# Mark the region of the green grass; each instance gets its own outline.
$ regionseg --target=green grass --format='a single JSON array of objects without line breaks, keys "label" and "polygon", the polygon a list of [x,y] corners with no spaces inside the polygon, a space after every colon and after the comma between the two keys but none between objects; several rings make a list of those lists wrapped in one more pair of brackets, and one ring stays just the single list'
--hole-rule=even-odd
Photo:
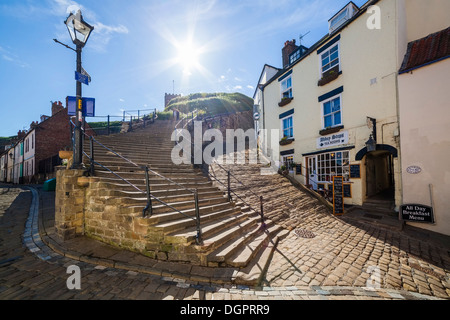
[{"label": "green grass", "polygon": [[195,110],[202,110],[208,115],[212,116],[220,114],[228,114],[252,110],[253,106],[253,100],[245,95],[238,93],[197,93],[184,97],[179,97],[171,100],[166,110],[167,111],[177,109],[182,113],[187,114]]}]

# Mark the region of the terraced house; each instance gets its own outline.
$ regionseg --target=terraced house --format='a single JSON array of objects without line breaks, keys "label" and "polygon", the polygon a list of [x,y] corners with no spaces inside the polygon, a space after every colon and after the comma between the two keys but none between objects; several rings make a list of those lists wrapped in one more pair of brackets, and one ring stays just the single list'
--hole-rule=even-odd
[{"label": "terraced house", "polygon": [[[402,181],[402,168],[400,142],[402,138],[399,120],[399,96],[398,75],[406,53],[409,42],[447,28],[449,24],[450,1],[436,0],[430,1],[414,0],[370,0],[360,8],[351,2],[329,19],[329,33],[309,48],[297,45],[295,40],[287,41],[282,50],[283,66],[269,81],[259,85],[255,94],[257,107],[263,116],[258,122],[260,133],[259,137],[261,149],[276,163],[285,167],[296,180],[321,193],[327,193],[331,188],[334,176],[342,176],[344,181],[344,203],[350,205],[363,205],[375,197],[386,200],[397,211],[403,202]],[[270,134],[274,129],[280,131],[277,139],[271,138]]]}]

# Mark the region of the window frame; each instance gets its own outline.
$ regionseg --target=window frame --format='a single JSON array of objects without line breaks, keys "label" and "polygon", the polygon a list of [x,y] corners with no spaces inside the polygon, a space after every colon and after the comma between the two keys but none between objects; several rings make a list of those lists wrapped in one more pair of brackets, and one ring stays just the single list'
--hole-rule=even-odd
[{"label": "window frame", "polygon": [[[294,172],[295,167],[294,169],[293,163],[295,163],[294,158],[294,154],[290,154],[288,155],[282,156],[282,159],[281,163],[282,167],[284,165],[290,172]],[[292,161],[289,161],[290,160]]]},{"label": "window frame", "polygon": [[[292,139],[295,137],[294,130],[294,121],[293,114],[290,115],[285,117],[281,119],[280,118],[281,124],[281,128],[282,128],[281,132],[282,136],[281,138],[287,137],[287,139]],[[290,117],[292,120],[291,127],[284,128],[284,121],[289,119]],[[292,136],[287,136],[283,133],[288,130],[289,130],[292,132]]]},{"label": "window frame", "polygon": [[[329,152],[323,153],[316,155],[315,159],[316,165],[316,179],[318,184],[331,184],[333,180],[332,177],[335,176],[343,176],[343,182],[350,183],[350,151],[335,151],[333,152]],[[342,154],[339,160],[338,158],[338,154]],[[335,155],[333,161],[332,157],[333,153]],[[338,165],[338,161],[341,161],[341,165]],[[333,173],[332,169],[335,169],[334,175]],[[326,180],[327,177],[331,180]],[[334,165],[332,164],[334,160]],[[347,154],[347,157],[344,155]],[[340,170],[337,169],[340,168]],[[326,171],[329,170],[329,172]]]},{"label": "window frame", "polygon": [[[292,75],[290,75],[284,79],[280,82],[280,89],[281,101],[283,98],[287,98],[289,99],[293,98],[293,90],[292,79]],[[283,83],[287,83],[288,80],[290,80],[290,87],[287,87],[287,85],[285,90],[283,90]],[[291,93],[287,95],[289,96],[285,96],[285,95],[286,92],[290,92]]]},{"label": "window frame", "polygon": [[[340,73],[342,71],[341,68],[341,50],[340,41],[337,41],[337,42],[319,54],[320,58],[319,61],[319,65],[320,75],[322,76],[333,68],[338,67]],[[337,65],[331,66],[331,61],[328,63],[330,66],[327,70],[324,71],[323,61],[323,57],[325,54],[329,54],[331,50],[335,48],[336,46],[337,48],[338,55],[337,59],[338,61]]]},{"label": "window frame", "polygon": [[[338,127],[343,125],[343,104],[342,93],[339,94],[334,96],[320,102],[321,108],[321,113],[322,129],[333,128]],[[331,126],[326,126],[325,123],[325,116],[326,118],[325,111],[325,104],[332,101],[336,100],[337,99],[341,100],[340,101],[340,109],[339,111],[341,115],[341,121],[339,124],[335,124],[335,123]],[[329,114],[333,115],[337,113],[338,112],[332,112]],[[334,121],[334,116],[333,118],[333,123]]]}]

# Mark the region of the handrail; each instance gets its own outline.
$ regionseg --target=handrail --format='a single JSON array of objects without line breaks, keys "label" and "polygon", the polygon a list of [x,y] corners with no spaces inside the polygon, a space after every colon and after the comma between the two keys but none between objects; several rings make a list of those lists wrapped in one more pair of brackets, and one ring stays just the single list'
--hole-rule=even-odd
[{"label": "handrail", "polygon": [[[89,155],[83,151],[83,154],[90,160],[91,164],[91,173],[93,173],[93,167],[95,163],[100,166],[104,169],[113,174],[143,194],[147,194],[148,202],[147,206],[143,209],[143,216],[146,217],[146,212],[150,209],[151,213],[151,199],[154,199],[163,205],[179,213],[187,218],[192,220],[196,222],[197,233],[196,238],[196,244],[201,246],[202,242],[202,231],[200,225],[200,218],[199,205],[198,190],[193,190],[189,189],[174,181],[166,177],[165,177],[154,171],[149,169],[148,166],[139,166],[130,160],[124,157],[98,141],[92,136],[88,136],[82,129],[81,131],[85,136],[89,137],[91,145],[91,155]],[[150,189],[148,174],[149,171],[186,190],[194,194],[195,212],[195,218],[187,215],[166,202],[151,194]],[[145,170],[146,178],[146,183],[147,191],[145,192],[129,181],[105,166],[94,160],[94,146],[93,148],[94,142],[95,142],[110,152],[131,164],[137,167]],[[76,127],[70,118],[70,123],[75,127]]]},{"label": "handrail", "polygon": [[[210,174],[212,173],[207,172],[208,176],[213,178],[214,180],[218,182],[226,188],[227,188],[228,193],[228,197],[230,198],[232,193],[253,211],[258,212],[258,210],[256,210],[246,201],[241,197],[231,188],[230,181],[230,177],[233,177],[236,181],[242,185],[242,186],[246,187],[248,187],[244,184],[232,174],[230,170],[227,170],[214,160],[214,163],[218,165],[220,169],[221,169],[227,173],[228,177],[228,184],[227,186],[222,182],[218,179],[215,173],[214,168],[211,167],[214,173],[214,175]],[[259,199],[260,203],[260,208],[259,213],[261,217],[261,222],[263,227],[265,227],[265,221],[263,205],[263,196],[258,195],[249,188],[247,189],[255,196]]]},{"label": "handrail", "polygon": [[[125,182],[134,188],[138,191],[144,194],[147,193],[129,181],[105,166],[92,159],[91,158],[87,153],[83,151],[83,154],[90,159],[94,163],[100,166],[104,169],[113,174],[117,177]],[[183,213],[169,204],[168,204],[162,200],[155,196],[150,193],[150,196],[162,204],[178,212],[188,218],[195,220],[194,218]]]},{"label": "handrail", "polygon": [[[214,176],[207,172],[208,178],[212,178],[216,181],[223,185],[228,191],[228,196],[230,202],[231,200],[231,193],[232,193],[251,209],[256,212],[258,212],[258,210],[256,210],[241,197],[235,192],[231,189],[230,184],[230,176],[231,176],[244,186],[246,186],[229,171],[228,171],[215,161],[219,166],[222,170],[226,171],[229,175],[228,180],[228,186],[225,186],[214,174]],[[265,228],[266,225],[265,222],[263,204],[263,196],[259,196],[251,190],[249,189],[255,196],[259,197],[260,203],[260,209],[259,211],[261,218],[262,227]],[[198,112],[195,118],[192,115],[192,119],[186,123],[183,127],[183,128],[187,126],[190,121],[194,121],[194,119],[198,119]],[[182,119],[176,124],[175,129],[179,131],[178,126],[184,119]],[[193,140],[188,137],[188,139],[192,146],[192,141]],[[191,113],[194,114],[194,111]],[[177,139],[175,143],[177,143]],[[193,145],[192,150],[194,147]]]}]

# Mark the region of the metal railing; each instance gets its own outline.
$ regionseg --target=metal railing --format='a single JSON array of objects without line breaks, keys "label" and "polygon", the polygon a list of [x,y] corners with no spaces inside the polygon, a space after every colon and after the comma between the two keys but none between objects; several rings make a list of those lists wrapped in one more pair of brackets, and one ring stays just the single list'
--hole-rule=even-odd
[{"label": "metal railing", "polygon": [[[232,200],[232,194],[237,198],[241,200],[245,205],[255,212],[259,212],[261,219],[262,228],[266,228],[264,213],[264,200],[263,196],[256,195],[255,193],[238,179],[228,170],[223,167],[216,161],[214,161],[219,167],[227,173],[227,185],[220,181],[215,174],[211,174],[207,168],[206,169],[207,164],[202,163],[201,167],[202,173],[206,176],[211,180],[215,181],[222,185],[227,191],[228,201],[231,202]],[[238,195],[236,191],[231,188],[231,178],[234,178],[238,183],[247,188],[253,195],[257,196],[260,202],[260,209],[256,210],[246,201],[242,197]],[[199,118],[198,111],[196,116],[194,118],[194,113],[197,110],[193,110],[191,118],[189,121],[189,115],[186,119],[182,119],[175,125],[175,130],[178,130],[188,127],[189,123]],[[191,163],[194,163],[195,145],[192,138],[182,136],[188,139],[191,145]],[[179,132],[177,131],[177,137],[175,143],[176,145],[178,142]],[[203,152],[203,145],[201,150]]]},{"label": "metal railing", "polygon": [[[126,183],[139,192],[147,196],[147,204],[143,211],[143,217],[149,216],[150,217],[153,215],[152,208],[153,210],[152,199],[190,219],[194,220],[196,223],[196,244],[201,245],[203,241],[202,238],[202,232],[200,222],[199,198],[197,189],[190,189],[185,187],[169,178],[163,176],[155,171],[150,169],[147,165],[143,166],[140,166],[132,161],[121,155],[110,148],[104,145],[93,137],[86,134],[86,132],[82,131],[84,136],[89,138],[90,144],[90,154],[87,154],[83,149],[83,154],[89,159],[90,165],[90,173],[93,177],[95,174],[95,164],[101,167]],[[160,199],[152,194],[151,191],[149,172],[193,194],[194,198],[195,212],[195,218],[187,215],[173,206]],[[103,165],[95,160],[95,144],[98,144],[102,148],[130,164],[135,167],[139,168],[144,171],[145,177],[146,187],[145,191],[140,188],[128,180],[104,165]],[[71,125],[75,128],[75,124],[70,120]]]},{"label": "metal railing", "polygon": [[231,178],[233,178],[237,183],[241,185],[253,195],[259,199],[260,206],[259,213],[261,220],[262,227],[265,228],[266,226],[265,222],[264,209],[264,197],[255,193],[253,190],[242,182],[234,175],[230,172],[232,171],[226,169],[215,160],[214,159],[214,163],[222,170],[226,172],[227,178],[227,182],[226,186],[222,181],[220,181],[215,172],[212,166],[213,174],[211,174],[209,170],[202,170],[208,177],[213,179],[226,188],[228,198],[231,203],[232,199],[232,194],[241,201],[253,211],[258,212],[258,210],[254,209],[251,205],[240,196],[238,195],[236,191],[231,188]]}]

